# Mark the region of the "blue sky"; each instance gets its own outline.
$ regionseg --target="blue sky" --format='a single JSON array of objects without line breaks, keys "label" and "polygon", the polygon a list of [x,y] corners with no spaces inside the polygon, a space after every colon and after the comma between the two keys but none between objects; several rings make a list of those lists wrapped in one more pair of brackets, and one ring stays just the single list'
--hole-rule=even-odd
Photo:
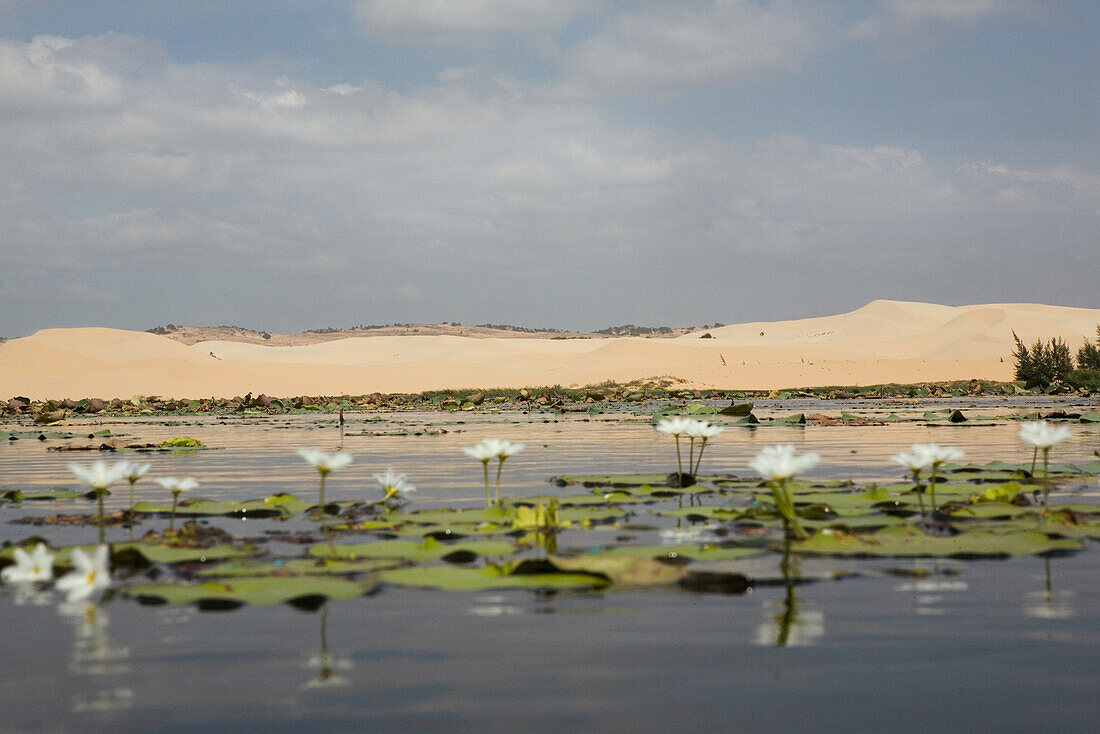
[{"label": "blue sky", "polygon": [[1100,270],[1099,3],[1026,0],[700,0],[620,2],[609,0],[362,0],[355,2],[0,2],[0,329],[0,336],[21,336],[45,327],[95,325],[140,329],[163,323],[233,324],[275,331],[375,323],[453,321],[587,329],[623,323],[680,325],[803,317],[848,311],[878,297],[946,303],[1037,302],[1096,307]]}]

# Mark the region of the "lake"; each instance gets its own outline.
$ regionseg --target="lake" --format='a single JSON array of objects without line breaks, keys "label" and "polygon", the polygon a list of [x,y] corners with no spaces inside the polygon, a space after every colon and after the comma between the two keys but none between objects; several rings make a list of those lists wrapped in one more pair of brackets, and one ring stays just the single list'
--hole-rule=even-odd
[{"label": "lake", "polygon": [[[705,731],[1093,731],[1099,708],[1100,560],[1096,540],[1084,539],[1082,550],[1002,559],[793,557],[785,574],[780,553],[689,564],[695,569],[742,574],[752,581],[743,593],[689,591],[677,585],[549,590],[440,591],[383,583],[370,593],[304,610],[285,604],[203,612],[193,604],[153,604],[122,592],[139,578],[116,578],[116,591],[101,604],[66,604],[58,592],[23,593],[14,586],[0,587],[5,666],[0,697],[3,731],[440,731],[666,731],[681,727]],[[419,488],[409,508],[484,508],[481,467],[459,450],[488,435],[524,442],[526,450],[503,465],[503,496],[574,495],[592,490],[550,482],[551,477],[670,472],[676,468],[672,439],[654,432],[648,416],[614,412],[565,414],[501,412],[349,414],[342,443],[355,462],[327,479],[327,501],[350,502],[381,497],[371,475],[393,467]],[[90,418],[57,429],[77,437],[7,441],[0,449],[0,491],[78,487],[65,465],[101,457],[98,451],[49,450],[100,443],[84,436],[106,428],[122,443],[156,443],[175,436],[193,436],[211,449],[112,456],[152,462],[151,476],[194,476],[201,484],[195,495],[216,500],[247,500],[286,491],[315,502],[318,474],[295,453],[300,446],[332,450],[342,442],[334,415]],[[918,441],[962,448],[968,462],[1030,462],[1032,452],[1015,437],[1020,424],[1004,415],[1056,409],[1097,410],[1087,399],[961,399],[915,402],[786,400],[757,404],[760,418],[859,410],[866,417],[959,407],[972,423],[954,426],[915,420],[876,425],[734,426],[706,445],[701,474],[752,475],[747,463],[767,444],[788,443],[823,456],[808,478],[901,482],[905,474],[888,457]],[[678,497],[635,506],[614,524],[575,525],[557,537],[558,552],[669,541],[723,531],[727,523],[653,514],[691,506],[695,499]],[[19,518],[94,512],[94,502],[82,499],[0,504],[5,543],[40,534],[54,546],[95,542],[95,526],[17,525]],[[211,517],[203,522],[239,537],[265,537],[266,552],[284,559],[302,556],[306,547],[287,538],[292,533],[316,533],[317,523],[300,515],[287,519]],[[1068,423],[1073,438],[1051,452],[1056,462],[1089,464],[1100,447],[1100,424]],[[1097,476],[1080,475],[1060,483],[1054,503],[1100,504]],[[138,500],[164,502],[166,493],[147,479],[137,483]],[[137,535],[167,526],[167,517],[147,516],[134,528]],[[126,487],[116,487],[107,499],[108,511],[128,508]],[[374,536],[337,533],[335,543],[360,543]],[[742,502],[725,496],[700,496],[704,506]],[[130,530],[112,526],[108,542],[126,541]],[[8,421],[0,430],[32,430],[28,424]]]}]

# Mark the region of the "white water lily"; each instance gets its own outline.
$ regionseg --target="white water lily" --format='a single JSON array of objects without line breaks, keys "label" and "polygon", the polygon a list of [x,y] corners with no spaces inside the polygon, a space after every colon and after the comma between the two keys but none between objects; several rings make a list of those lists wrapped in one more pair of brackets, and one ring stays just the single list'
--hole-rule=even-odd
[{"label": "white water lily", "polygon": [[1070,438],[1071,434],[1070,430],[1064,426],[1054,426],[1044,421],[1028,421],[1022,425],[1018,433],[1019,439],[1035,447],[1032,464],[1032,473],[1034,473],[1035,456],[1040,449],[1043,454],[1043,496],[1044,508],[1049,509],[1049,491],[1050,487],[1049,466],[1049,456],[1050,450],[1053,446]]},{"label": "white water lily", "polygon": [[67,601],[74,602],[86,599],[111,585],[109,566],[109,547],[100,544],[90,556],[81,549],[75,549],[72,554],[74,570],[57,581],[56,586],[58,590],[67,592]]},{"label": "white water lily", "polygon": [[0,577],[6,583],[22,583],[45,582],[52,580],[53,576],[52,570],[54,557],[43,543],[38,543],[34,549],[29,553],[21,548],[14,548],[14,556],[15,564],[7,567],[0,571]]},{"label": "white water lily", "polygon": [[934,469],[948,461],[955,461],[964,457],[965,453],[954,447],[941,446],[935,443],[927,443],[925,444],[913,444],[912,447],[913,456],[924,461]]},{"label": "white water lily", "polygon": [[525,444],[512,442],[506,439],[484,438],[477,444],[473,446],[461,447],[464,454],[481,462],[483,466],[484,481],[486,491],[487,505],[491,506],[493,502],[489,487],[488,470],[488,462],[495,456],[498,460],[498,467],[496,479],[496,503],[500,502],[500,481],[503,462],[509,457],[524,451]]},{"label": "white water lily", "polygon": [[817,465],[821,461],[818,453],[807,453],[796,457],[794,445],[782,444],[781,445],[765,446],[749,465],[760,474],[762,478],[770,481],[790,479],[797,475]]},{"label": "white water lily", "polygon": [[725,428],[721,426],[698,420],[692,420],[686,431],[686,435],[690,437],[706,439],[714,438],[724,432]]},{"label": "white water lily", "polygon": [[340,470],[352,463],[353,458],[351,454],[342,450],[329,454],[319,450],[306,448],[301,448],[296,452],[324,476],[331,472]]},{"label": "white water lily", "polygon": [[128,468],[125,478],[132,484],[146,475],[153,464],[147,463],[127,462]]},{"label": "white water lily", "polygon": [[175,494],[196,489],[200,485],[197,481],[190,477],[179,478],[173,477],[160,477],[155,479],[156,483]]},{"label": "white water lily", "polygon": [[198,487],[199,483],[191,477],[180,478],[172,477],[161,477],[154,480],[160,486],[172,492],[173,502],[170,517],[169,531],[174,529],[174,518],[178,502],[179,494],[185,491],[190,491]]},{"label": "white water lily", "polygon": [[385,499],[395,498],[398,499],[407,499],[407,495],[417,491],[415,486],[409,483],[405,474],[399,474],[388,468],[384,474],[375,474],[373,477],[385,494]]},{"label": "white water lily", "polygon": [[1039,449],[1046,450],[1070,438],[1072,434],[1069,428],[1065,426],[1055,426],[1044,420],[1024,422],[1018,432],[1018,436],[1022,441]]},{"label": "white water lily", "polygon": [[932,457],[929,453],[916,450],[918,445],[914,445],[912,453],[900,452],[890,457],[892,461],[911,471],[913,478],[922,517],[924,514],[923,491],[920,484],[920,475],[923,470],[933,465]]},{"label": "white water lily", "polygon": [[88,465],[83,465],[75,463],[69,463],[68,468],[81,484],[99,493],[105,491],[111,486],[127,479],[131,469],[131,463],[123,460],[110,464],[102,460],[97,460]]},{"label": "white water lily", "polygon": [[681,416],[674,416],[660,419],[654,429],[660,433],[674,436],[687,435],[692,426],[700,422],[693,419]]},{"label": "white water lily", "polygon": [[926,455],[918,455],[916,452],[912,453],[900,452],[890,457],[892,461],[913,472],[920,472],[932,465],[930,458]]},{"label": "white water lily", "polygon": [[936,443],[920,443],[911,445],[912,455],[917,462],[922,462],[931,467],[932,473],[929,484],[932,502],[932,512],[936,511],[937,505],[935,492],[937,483],[937,472],[940,466],[946,462],[959,460],[965,456],[964,452],[954,447],[941,446]]}]

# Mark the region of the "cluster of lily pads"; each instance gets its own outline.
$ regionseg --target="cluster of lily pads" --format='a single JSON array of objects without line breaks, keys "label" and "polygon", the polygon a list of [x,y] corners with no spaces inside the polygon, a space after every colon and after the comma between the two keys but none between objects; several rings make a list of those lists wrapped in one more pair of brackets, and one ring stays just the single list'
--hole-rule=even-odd
[{"label": "cluster of lily pads", "polygon": [[[972,557],[1071,552],[1080,548],[1082,538],[1100,538],[1100,506],[1081,504],[1048,505],[1052,482],[1100,473],[1100,462],[1082,467],[1049,463],[1050,449],[1070,436],[1069,429],[1040,421],[1023,424],[1018,436],[1034,449],[1032,465],[958,465],[962,452],[933,444],[919,444],[891,458],[912,473],[912,483],[858,488],[850,482],[800,480],[821,458],[815,453],[798,453],[793,445],[766,446],[749,464],[756,476],[699,475],[703,447],[723,430],[699,420],[672,418],[657,422],[657,431],[677,438],[677,474],[557,477],[559,487],[582,486],[587,492],[510,498],[499,495],[503,461],[523,450],[524,445],[490,438],[462,451],[482,464],[486,495],[485,509],[406,509],[415,487],[393,469],[374,476],[383,495],[377,501],[326,503],[326,477],[352,463],[351,453],[302,449],[298,453],[320,473],[317,505],[284,493],[246,502],[177,501],[180,493],[198,487],[194,479],[165,477],[157,481],[174,496],[171,507],[133,502],[133,485],[149,472],[150,465],[125,462],[70,465],[71,472],[99,499],[99,544],[51,551],[37,540],[0,550],[5,584],[44,584],[52,581],[54,564],[76,569],[56,583],[74,599],[90,598],[111,588],[113,563],[117,590],[146,603],[196,603],[209,608],[288,601],[307,606],[367,593],[383,584],[462,590],[498,588],[560,589],[678,584],[685,589],[733,593],[747,589],[753,580],[723,563],[782,549],[784,576],[789,575],[791,554],[868,557]],[[294,539],[309,546],[299,557],[272,557],[262,539],[236,537],[191,523],[174,529],[175,516],[299,518],[320,522],[323,543],[307,532]],[[127,480],[131,486],[130,518],[168,514],[168,531],[109,545],[104,542],[102,500],[109,487]],[[647,528],[633,520],[643,512],[678,523],[659,545],[614,544],[580,551],[557,547],[566,533],[613,525],[635,533]],[[497,459],[496,495],[490,492],[488,464]],[[172,571],[165,580],[145,577],[150,566]],[[679,450],[680,436],[689,438],[687,474]],[[366,534],[365,543],[336,542]],[[1043,456],[1041,476],[1034,472],[1039,451]],[[678,529],[681,522],[693,523],[690,532]],[[1031,501],[1042,491],[1042,509]],[[690,566],[711,561],[704,570]]]}]

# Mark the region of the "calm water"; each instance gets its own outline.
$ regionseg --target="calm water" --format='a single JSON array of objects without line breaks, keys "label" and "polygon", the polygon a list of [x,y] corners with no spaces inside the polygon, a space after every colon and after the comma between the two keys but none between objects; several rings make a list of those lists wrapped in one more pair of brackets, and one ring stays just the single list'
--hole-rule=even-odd
[{"label": "calm water", "polygon": [[[665,731],[680,727],[719,731],[1093,731],[1100,711],[1097,662],[1100,646],[1100,547],[1087,541],[1085,550],[1067,557],[990,561],[800,561],[804,584],[760,583],[746,595],[696,594],[662,589],[546,594],[525,592],[447,593],[386,587],[368,598],[331,602],[325,612],[300,612],[286,605],[215,613],[187,607],[148,607],[118,596],[94,610],[19,598],[13,588],[0,588],[0,623],[4,631],[1,731],[346,731]],[[646,423],[619,415],[559,416],[508,412],[497,415],[388,414],[377,422],[350,415],[349,433],[435,426],[449,433],[429,436],[345,436],[344,445],[357,461],[329,481],[329,497],[336,500],[376,497],[371,474],[393,466],[419,487],[414,506],[476,506],[483,501],[479,467],[458,451],[487,435],[525,442],[529,449],[505,464],[505,494],[574,493],[546,483],[550,475],[672,470],[673,448]],[[192,475],[201,482],[201,497],[248,499],[283,490],[312,498],[317,475],[293,453],[300,446],[335,449],[338,428],[313,416],[256,420],[208,419],[173,427],[152,419],[89,424],[146,443],[186,434],[221,449],[185,454],[147,454],[155,475]],[[919,440],[957,445],[974,461],[1031,459],[1015,437],[1016,423],[984,427],[885,426],[730,429],[708,446],[703,470],[749,474],[747,463],[763,445],[786,441],[824,455],[816,475],[873,480],[900,476],[887,457]],[[63,442],[23,441],[0,446],[0,489],[74,486],[64,464],[100,455],[46,450]],[[8,522],[15,517],[90,510],[90,502],[0,505],[0,536],[10,541],[41,531],[57,543],[90,542],[93,528],[33,528]],[[1074,438],[1055,452],[1059,461],[1089,461],[1100,446],[1100,426],[1073,425]],[[778,578],[777,555],[735,566],[766,582]],[[607,542],[619,530],[565,533],[563,548]],[[838,407],[790,401],[756,413],[834,412]],[[1073,500],[1098,502],[1096,478],[1070,485]],[[270,521],[217,521],[240,535],[273,527]],[[322,639],[338,684],[318,687]],[[917,566],[939,572],[926,578],[897,577],[887,570]],[[1018,412],[1019,404],[986,401],[974,413]],[[784,634],[776,619],[793,609],[795,621]],[[137,486],[143,499],[160,499],[145,481]],[[108,506],[125,507],[126,491],[115,491]],[[108,539],[123,540],[127,531],[114,529]]]}]

